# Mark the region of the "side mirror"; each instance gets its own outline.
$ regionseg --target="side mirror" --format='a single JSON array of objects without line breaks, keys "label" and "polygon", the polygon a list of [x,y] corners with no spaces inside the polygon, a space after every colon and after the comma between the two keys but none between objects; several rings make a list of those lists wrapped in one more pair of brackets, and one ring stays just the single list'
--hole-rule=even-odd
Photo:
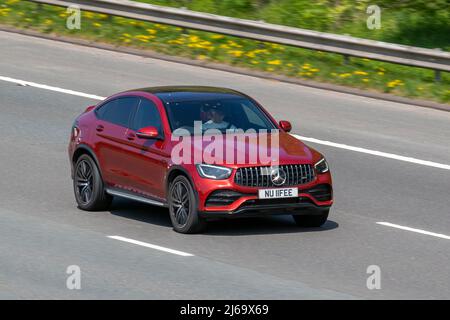
[{"label": "side mirror", "polygon": [[159,134],[157,128],[152,126],[148,126],[150,127],[145,127],[140,129],[136,132],[136,136],[143,139],[154,139],[159,137]]},{"label": "side mirror", "polygon": [[90,105],[92,106],[88,106],[85,110],[84,113],[86,113],[92,110],[97,106],[95,105]]},{"label": "side mirror", "polygon": [[279,122],[279,125],[282,130],[286,132],[290,132],[292,128],[291,123],[288,121],[283,120]]}]

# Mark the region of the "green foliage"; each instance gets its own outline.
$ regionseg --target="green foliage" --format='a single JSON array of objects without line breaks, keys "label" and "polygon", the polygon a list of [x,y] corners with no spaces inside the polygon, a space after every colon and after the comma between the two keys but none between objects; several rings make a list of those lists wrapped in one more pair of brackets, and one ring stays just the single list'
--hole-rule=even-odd
[{"label": "green foliage", "polygon": [[[313,1],[307,0],[137,0],[139,1],[162,5],[178,7],[184,7],[194,10],[248,19],[261,20],[272,23],[326,32],[345,34],[377,40],[431,48],[441,48],[445,50],[450,50],[450,0],[376,0],[317,0]],[[373,4],[380,5],[382,26],[381,30],[369,30],[366,26],[366,8]]]}]

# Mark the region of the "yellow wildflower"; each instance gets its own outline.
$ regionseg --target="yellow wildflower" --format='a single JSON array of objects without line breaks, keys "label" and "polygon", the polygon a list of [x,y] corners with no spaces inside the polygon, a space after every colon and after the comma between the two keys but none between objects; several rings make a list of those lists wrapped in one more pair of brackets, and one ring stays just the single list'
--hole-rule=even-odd
[{"label": "yellow wildflower", "polygon": [[191,35],[190,34],[189,39],[191,42],[195,42],[199,41],[199,37],[195,35]]},{"label": "yellow wildflower", "polygon": [[251,52],[246,53],[246,56],[250,58],[254,58],[256,56],[254,51],[249,51]]},{"label": "yellow wildflower", "polygon": [[168,28],[167,26],[159,24],[157,24],[153,25],[157,28],[162,29],[160,30],[164,30]]},{"label": "yellow wildflower", "polygon": [[228,52],[228,53],[236,57],[238,57],[242,56],[243,52],[244,51],[236,50],[231,50],[229,51]]},{"label": "yellow wildflower", "polygon": [[394,80],[387,83],[387,87],[391,88],[395,88],[397,86],[401,86],[405,84],[400,80],[396,79],[398,80]]},{"label": "yellow wildflower", "polygon": [[170,40],[166,43],[172,44],[176,44],[180,45],[184,44],[184,40],[182,39],[173,39],[171,40]]},{"label": "yellow wildflower", "polygon": [[91,12],[83,12],[84,17],[90,19],[94,18],[94,14]]},{"label": "yellow wildflower", "polygon": [[277,60],[268,61],[267,64],[272,65],[280,65],[282,64],[281,60],[277,59]]}]

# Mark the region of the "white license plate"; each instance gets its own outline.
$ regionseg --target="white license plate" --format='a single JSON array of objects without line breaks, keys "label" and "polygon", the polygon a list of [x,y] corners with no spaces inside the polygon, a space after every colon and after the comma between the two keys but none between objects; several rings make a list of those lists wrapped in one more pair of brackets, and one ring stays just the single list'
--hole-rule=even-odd
[{"label": "white license plate", "polygon": [[262,189],[258,190],[258,197],[261,199],[285,198],[299,197],[298,196],[298,188],[274,188],[272,189]]}]

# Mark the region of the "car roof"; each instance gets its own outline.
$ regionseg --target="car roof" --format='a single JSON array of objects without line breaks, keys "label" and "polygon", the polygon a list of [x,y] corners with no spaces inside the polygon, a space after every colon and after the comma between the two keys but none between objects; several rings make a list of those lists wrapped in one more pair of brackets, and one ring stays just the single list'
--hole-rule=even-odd
[{"label": "car roof", "polygon": [[241,98],[245,97],[245,95],[237,91],[230,89],[217,87],[199,86],[162,86],[160,87],[151,87],[132,90],[130,91],[137,91],[144,92],[156,95],[160,99],[165,103],[179,102],[186,101],[220,99]]}]

